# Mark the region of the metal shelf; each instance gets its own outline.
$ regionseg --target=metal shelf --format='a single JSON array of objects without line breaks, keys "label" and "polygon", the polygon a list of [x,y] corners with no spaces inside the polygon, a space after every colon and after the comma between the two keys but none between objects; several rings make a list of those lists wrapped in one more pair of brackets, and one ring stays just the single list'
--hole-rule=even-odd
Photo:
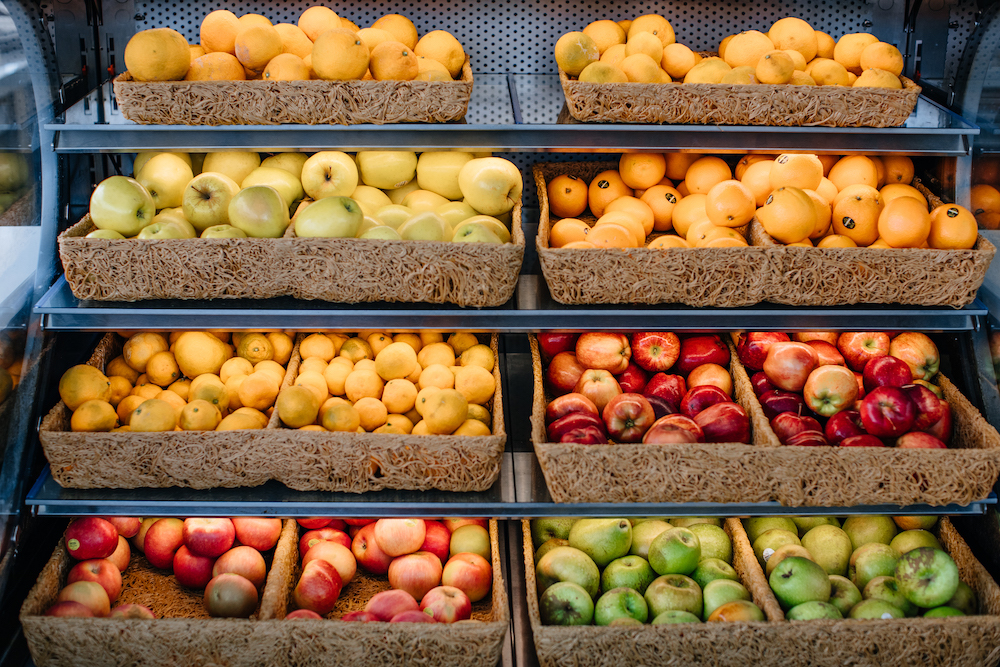
[{"label": "metal shelf", "polygon": [[65,112],[64,119],[44,126],[55,133],[54,150],[62,153],[125,153],[159,149],[205,151],[241,149],[312,151],[334,146],[347,151],[376,149],[501,151],[506,152],[619,152],[623,150],[686,150],[715,152],[780,151],[809,151],[837,153],[905,152],[912,155],[969,155],[972,136],[980,133],[978,127],[923,96],[902,128],[852,128],[622,124],[582,124],[568,116],[558,75],[477,74],[465,122],[441,124],[230,126],[184,126],[138,125],[121,117],[109,84],[103,84]]}]

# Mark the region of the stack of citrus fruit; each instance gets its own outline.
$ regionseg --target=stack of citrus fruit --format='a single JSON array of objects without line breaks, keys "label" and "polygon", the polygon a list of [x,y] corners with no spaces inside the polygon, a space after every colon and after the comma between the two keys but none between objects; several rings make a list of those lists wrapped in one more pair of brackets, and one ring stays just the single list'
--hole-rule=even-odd
[{"label": "stack of citrus fruit", "polygon": [[71,429],[78,432],[130,431],[135,432],[192,431],[262,429],[267,424],[293,349],[293,334],[280,332],[269,333],[235,332],[172,332],[169,336],[156,332],[142,332],[128,336],[121,355],[108,362],[104,371],[89,365],[77,365],[65,372],[59,383],[60,398],[72,412]]},{"label": "stack of citrus fruit", "polygon": [[4,402],[19,383],[23,364],[24,336],[20,332],[13,331],[9,332],[0,332],[0,405]]},{"label": "stack of citrus fruit", "polygon": [[982,228],[993,230],[1000,228],[1000,190],[989,184],[982,183],[971,187],[971,206],[977,221]]},{"label": "stack of citrus fruit", "polygon": [[496,360],[490,346],[481,343],[473,333],[457,332],[447,337],[438,333],[397,333],[370,331],[351,336],[339,333],[313,333],[301,341],[299,349],[302,359],[294,385],[283,390],[277,397],[276,410],[284,426],[309,431],[331,431],[390,434],[483,436],[491,433],[492,418],[488,407],[496,389],[493,371]]},{"label": "stack of citrus fruit", "polygon": [[847,34],[835,41],[830,35],[814,29],[803,19],[788,17],[776,21],[767,33],[751,30],[726,37],[718,46],[718,56],[704,57],[676,40],[674,30],[666,18],[651,13],[632,20],[599,20],[588,25],[583,31],[564,34],[555,45],[555,57],[560,69],[569,76],[591,83],[659,83],[832,85],[902,89],[901,77],[904,61],[898,49],[866,33]]},{"label": "stack of citrus fruit", "polygon": [[449,81],[460,78],[466,56],[463,47],[454,36],[443,30],[432,31],[419,38],[414,23],[400,14],[388,14],[363,29],[323,5],[305,9],[296,24],[272,22],[261,14],[248,14],[238,17],[229,10],[216,10],[207,15],[201,23],[199,44],[190,45],[180,33],[167,27],[138,32],[128,43],[124,56],[129,73],[136,81],[273,80],[402,80]]}]

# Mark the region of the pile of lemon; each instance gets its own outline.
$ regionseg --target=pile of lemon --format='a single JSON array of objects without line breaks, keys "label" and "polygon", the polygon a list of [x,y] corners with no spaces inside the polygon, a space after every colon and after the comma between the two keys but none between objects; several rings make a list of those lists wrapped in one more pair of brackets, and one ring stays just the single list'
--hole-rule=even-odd
[{"label": "pile of lemon", "polygon": [[59,394],[65,405],[72,411],[71,430],[77,432],[147,432],[263,429],[269,421],[293,348],[293,334],[285,332],[262,333],[246,332],[174,332],[167,335],[157,332],[141,332],[127,337],[121,355],[109,361],[104,370],[88,365],[72,366],[59,380]]},{"label": "pile of lemon", "polygon": [[903,57],[897,48],[866,33],[846,34],[836,41],[828,34],[814,29],[803,19],[788,17],[776,21],[767,33],[751,30],[728,36],[718,46],[718,56],[704,57],[676,41],[674,29],[666,18],[651,13],[632,20],[601,20],[590,23],[582,32],[571,32],[561,36],[554,47],[558,67],[569,76],[591,83],[661,83],[830,85],[902,89]]},{"label": "pile of lemon", "polygon": [[261,14],[248,14],[238,17],[229,10],[215,10],[202,20],[199,45],[190,45],[180,33],[166,27],[138,32],[129,42],[124,53],[125,65],[136,81],[275,80],[396,80],[451,81],[460,78],[466,55],[460,42],[447,31],[435,30],[420,37],[412,21],[399,14],[384,15],[364,30],[324,5],[305,9],[296,24],[272,22]]},{"label": "pile of lemon", "polygon": [[482,436],[491,435],[492,419],[488,408],[496,388],[493,372],[496,361],[492,349],[471,333],[456,332],[446,338],[440,333],[396,333],[369,331],[350,336],[338,333],[315,333],[302,340],[298,349],[302,358],[294,385],[283,390],[277,397],[276,410],[284,426],[303,430],[390,434]]}]

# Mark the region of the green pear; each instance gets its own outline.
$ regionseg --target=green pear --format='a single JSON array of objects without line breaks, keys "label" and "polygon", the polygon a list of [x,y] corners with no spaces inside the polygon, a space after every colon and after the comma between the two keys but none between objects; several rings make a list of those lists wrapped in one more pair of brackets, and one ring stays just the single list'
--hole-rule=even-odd
[{"label": "green pear", "polygon": [[701,619],[690,612],[678,610],[667,610],[656,616],[651,623],[651,625],[671,624],[680,623],[700,623]]},{"label": "green pear", "polygon": [[535,552],[534,560],[536,565],[543,556],[554,548],[562,546],[569,546],[568,540],[560,538],[553,538],[548,540],[540,546],[538,548]]},{"label": "green pear", "polygon": [[649,548],[649,562],[654,571],[661,575],[677,574],[686,575],[693,573],[701,559],[701,548],[697,537],[690,529],[675,527],[660,534],[654,539]]},{"label": "green pear", "polygon": [[630,550],[630,554],[637,555],[648,559],[649,547],[655,537],[661,533],[672,528],[671,524],[661,520],[655,519],[652,519],[633,524],[632,544]]},{"label": "green pear", "polygon": [[743,523],[750,543],[753,544],[760,535],[769,530],[774,529],[780,529],[792,532],[798,535],[798,530],[796,525],[793,520],[787,517],[753,517],[755,518],[744,519]]},{"label": "green pear", "polygon": [[539,611],[542,623],[546,625],[560,625],[565,626],[590,625],[593,619],[594,609],[594,602],[588,592],[578,585],[571,582],[557,582],[542,593],[539,600]]},{"label": "green pear", "polygon": [[766,567],[766,559],[770,557],[779,547],[789,544],[801,545],[796,532],[775,528],[762,533],[753,543],[753,549],[755,554],[762,569]]},{"label": "green pear", "polygon": [[896,549],[900,554],[904,554],[914,549],[922,547],[931,547],[937,549],[943,549],[935,536],[930,532],[923,530],[907,530],[897,534],[890,543],[890,546]]},{"label": "green pear", "polygon": [[201,238],[247,238],[246,233],[239,229],[227,224],[222,225],[217,225],[206,228],[201,234]]},{"label": "green pear", "polygon": [[848,578],[861,590],[874,578],[880,576],[893,576],[901,555],[892,547],[886,544],[878,543],[867,543],[853,552],[849,564]]},{"label": "green pear", "polygon": [[908,617],[914,617],[918,615],[918,608],[903,595],[899,588],[899,583],[893,576],[879,576],[868,582],[862,593],[863,599],[879,599],[898,607]]},{"label": "green pear", "polygon": [[616,559],[628,555],[631,546],[632,534],[631,524],[625,519],[602,519],[580,519],[571,528],[568,539],[570,546],[580,550],[587,554],[596,563],[598,567],[603,568]]},{"label": "green pear", "polygon": [[701,548],[701,559],[717,558],[731,565],[733,559],[732,544],[728,534],[720,527],[710,524],[703,523],[693,525],[688,528],[698,537]]},{"label": "green pear", "polygon": [[868,543],[876,542],[888,545],[897,533],[897,526],[891,517],[885,516],[869,515],[871,516],[853,516],[846,519],[842,527],[851,539],[854,551]]},{"label": "green pear", "polygon": [[829,602],[832,586],[828,574],[817,564],[804,558],[794,556],[785,559],[774,569],[768,580],[770,586],[782,609],[788,610],[800,604],[811,601]]},{"label": "green pear", "polygon": [[545,518],[534,519],[530,521],[530,529],[533,545],[537,548],[549,540],[555,538],[568,539],[570,530],[577,519],[570,517],[551,517]]},{"label": "green pear", "polygon": [[897,607],[887,602],[880,600],[873,599],[871,600],[864,600],[855,605],[849,612],[849,618],[854,619],[887,619],[894,618],[896,619],[905,618],[904,612]]},{"label": "green pear", "polygon": [[600,573],[596,565],[591,558],[581,551],[572,547],[556,547],[544,555],[539,561],[536,567],[536,581],[539,594],[543,592],[550,586],[561,581],[572,582],[584,588],[591,597],[596,599],[600,589]]},{"label": "green pear", "polygon": [[960,610],[949,606],[941,606],[929,610],[923,614],[923,618],[938,618],[958,616],[966,616],[967,614]]},{"label": "green pear", "polygon": [[975,592],[965,583],[960,581],[958,587],[954,596],[947,602],[945,606],[956,609],[962,612],[966,615],[976,615],[978,612],[978,606]]},{"label": "green pear", "polygon": [[853,552],[851,539],[846,532],[836,526],[827,524],[817,526],[809,530],[801,539],[801,544],[813,556],[812,560],[821,566],[831,575],[839,575],[843,576],[847,574],[850,558]]},{"label": "green pear", "polygon": [[811,529],[821,525],[833,525],[839,528],[840,524],[839,520],[834,517],[807,516],[805,517],[791,517],[797,528],[798,532],[800,538]]}]

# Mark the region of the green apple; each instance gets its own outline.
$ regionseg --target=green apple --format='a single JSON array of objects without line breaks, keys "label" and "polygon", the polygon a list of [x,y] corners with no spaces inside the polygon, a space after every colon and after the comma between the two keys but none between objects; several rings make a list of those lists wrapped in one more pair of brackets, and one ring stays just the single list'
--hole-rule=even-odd
[{"label": "green apple", "polygon": [[569,546],[568,540],[561,538],[551,538],[545,542],[535,550],[534,559],[536,566],[539,560],[547,553],[556,547],[565,546]]},{"label": "green apple", "polygon": [[829,576],[822,567],[812,561],[799,557],[792,556],[785,559],[774,569],[768,580],[770,586],[781,607],[786,610],[805,602],[814,601],[829,602],[831,591],[831,584]]},{"label": "green apple", "polygon": [[90,217],[97,229],[116,231],[126,237],[136,236],[142,228],[151,224],[156,212],[155,205],[152,197],[148,192],[137,180],[123,176],[112,176],[102,181],[95,189],[90,200]]},{"label": "green apple", "polygon": [[182,205],[185,217],[197,230],[202,232],[210,227],[229,224],[228,210],[231,200],[240,191],[240,186],[228,176],[219,172],[202,172],[188,183],[184,192]]},{"label": "green apple", "polygon": [[297,214],[294,223],[294,230],[297,237],[304,238],[355,238],[364,216],[359,205],[353,200],[347,197],[337,196],[331,196],[317,201],[311,204],[305,209]]},{"label": "green apple", "polygon": [[228,151],[207,153],[202,168],[202,172],[218,172],[227,175],[236,183],[240,183],[255,169],[261,166],[261,160],[259,154],[255,152],[229,152]]},{"label": "green apple", "polygon": [[432,212],[437,208],[445,204],[450,203],[447,199],[430,191],[417,189],[407,194],[402,201],[402,205],[406,206],[417,212]]},{"label": "green apple", "polygon": [[897,550],[900,554],[904,554],[916,548],[923,547],[929,547],[937,549],[941,549],[941,545],[935,536],[930,532],[923,530],[907,530],[899,533],[890,541],[890,546]]},{"label": "green apple", "polygon": [[729,535],[721,528],[711,524],[701,523],[690,526],[689,530],[698,538],[701,549],[701,559],[717,558],[731,564],[733,558],[732,545]]},{"label": "green apple", "polygon": [[434,192],[450,200],[460,200],[464,195],[459,185],[459,175],[464,165],[476,158],[470,153],[451,151],[442,152],[425,152],[420,155],[416,167],[416,179],[420,188]]},{"label": "green apple", "polygon": [[855,585],[861,590],[873,579],[878,576],[893,576],[900,556],[896,550],[887,544],[877,543],[869,543],[854,551],[851,557],[848,576]]},{"label": "green apple", "polygon": [[349,197],[358,186],[358,171],[354,160],[348,155],[340,151],[321,151],[308,158],[301,168],[301,183],[306,194],[314,200],[337,196],[344,197]]},{"label": "green apple", "polygon": [[468,204],[461,202],[450,202],[433,209],[439,215],[455,229],[459,227],[461,223],[479,214]]},{"label": "green apple", "polygon": [[843,576],[847,574],[850,558],[853,552],[852,541],[845,531],[834,525],[819,525],[809,530],[801,539],[801,544],[813,556],[812,560],[824,568],[831,575],[839,575]]},{"label": "green apple", "polygon": [[397,204],[391,204],[376,211],[374,217],[380,221],[385,225],[397,230],[401,225],[414,216],[415,211],[407,207]]},{"label": "green apple", "polygon": [[279,168],[261,166],[250,173],[240,184],[243,189],[256,185],[269,185],[275,188],[282,196],[289,208],[297,201],[304,197],[304,192],[300,180],[287,171]]},{"label": "green apple", "polygon": [[459,187],[465,200],[478,211],[487,215],[498,215],[510,211],[521,198],[523,186],[522,178],[519,170],[513,163],[502,158],[491,157],[473,159],[465,164],[461,169],[458,177]]},{"label": "green apple", "polygon": [[568,539],[570,530],[578,519],[570,517],[549,517],[545,518],[534,519],[530,521],[530,528],[533,544],[536,548],[553,538]]},{"label": "green apple", "polygon": [[151,195],[157,209],[181,206],[183,202],[185,188],[194,176],[190,164],[186,162],[176,155],[171,153],[161,153],[154,156],[143,165],[136,178]]},{"label": "green apple", "polygon": [[912,603],[900,592],[897,580],[890,576],[880,576],[871,580],[865,587],[862,593],[863,599],[879,599],[887,602],[899,608],[908,617],[918,616],[918,608]]},{"label": "green apple", "polygon": [[85,238],[95,238],[112,240],[125,239],[123,235],[113,230],[99,230],[101,229],[88,233]]},{"label": "green apple", "polygon": [[636,626],[641,627],[645,624],[631,617],[620,617],[613,620],[609,623],[609,627],[630,626]]},{"label": "green apple", "polygon": [[589,593],[578,585],[571,582],[558,582],[546,589],[541,595],[539,601],[539,610],[542,623],[546,625],[562,625],[566,626],[585,625],[590,625],[593,619],[594,611],[594,603]]},{"label": "green apple", "polygon": [[638,556],[630,555],[615,560],[608,564],[601,576],[601,590],[608,591],[617,588],[626,587],[631,588],[643,595],[648,586],[657,576],[646,560]]},{"label": "green apple", "polygon": [[675,610],[667,610],[656,616],[651,623],[651,625],[671,624],[680,623],[700,623],[701,619],[690,612]]},{"label": "green apple", "polygon": [[766,559],[780,547],[788,544],[792,544],[801,546],[801,542],[798,538],[797,533],[781,529],[771,529],[760,535],[753,543],[753,549],[755,554],[762,569],[766,567]]},{"label": "green apple", "polygon": [[912,603],[922,608],[932,608],[944,605],[956,595],[960,581],[958,568],[951,556],[942,550],[929,547],[920,547],[901,556],[895,570],[895,577],[898,582],[900,592]]},{"label": "green apple", "polygon": [[227,224],[223,224],[210,227],[204,230],[201,234],[201,238],[247,238],[247,235],[242,230]]},{"label": "green apple", "polygon": [[396,205],[401,205],[406,196],[415,191],[420,189],[418,183],[415,179],[401,187],[385,191],[391,202]]},{"label": "green apple", "polygon": [[876,600],[864,600],[855,605],[850,611],[848,616],[852,619],[896,619],[905,618],[903,611],[891,604],[882,600]]},{"label": "green apple", "polygon": [[572,547],[558,547],[551,550],[540,559],[536,567],[536,580],[539,594],[553,584],[560,581],[570,581],[579,585],[585,589],[591,597],[596,599],[600,589],[600,573],[595,563],[583,552]]},{"label": "green apple", "polygon": [[724,604],[738,600],[752,601],[751,595],[745,587],[737,581],[725,579],[710,581],[702,590],[703,598],[703,606],[702,619],[707,620],[711,613]]},{"label": "green apple", "polygon": [[441,217],[431,211],[416,212],[412,217],[400,226],[397,230],[403,240],[438,241],[450,241],[452,236],[450,227]]},{"label": "green apple", "polygon": [[798,530],[793,520],[787,517],[753,517],[755,518],[744,519],[743,522],[750,543],[753,544],[760,535],[769,530],[774,529],[781,529],[798,534]]},{"label": "green apple", "polygon": [[260,166],[282,169],[293,175],[301,182],[301,176],[302,168],[309,155],[302,153],[279,153],[266,158],[260,163]]},{"label": "green apple", "polygon": [[888,545],[897,533],[897,527],[891,517],[871,515],[872,516],[853,516],[846,519],[842,527],[851,539],[853,547],[856,550],[863,545],[874,542]]},{"label": "green apple", "polygon": [[845,577],[837,575],[830,575],[831,589],[831,594],[829,603],[835,606],[844,618],[847,616],[852,608],[863,599],[861,593],[855,585],[850,580]]},{"label": "green apple", "polygon": [[359,185],[350,196],[361,206],[366,215],[373,215],[383,207],[392,205],[391,201],[383,191],[377,188],[367,185]]},{"label": "green apple", "polygon": [[184,152],[170,151],[144,151],[137,154],[133,162],[133,176],[137,175],[148,160],[162,153],[167,152],[175,155],[186,162],[194,171],[194,162],[190,154]]},{"label": "green apple", "polygon": [[451,240],[454,242],[477,243],[485,243],[502,244],[501,239],[492,231],[481,224],[464,222],[455,232]]},{"label": "green apple", "polygon": [[946,606],[960,610],[966,615],[977,615],[978,607],[976,595],[968,585],[964,582],[960,581],[955,594],[946,604]]},{"label": "green apple", "polygon": [[401,187],[415,179],[418,160],[416,154],[411,151],[359,151],[356,156],[356,161],[361,181],[367,185],[383,189],[393,189]]},{"label": "green apple", "polygon": [[697,536],[687,528],[675,527],[661,533],[654,539],[649,548],[649,562],[653,569],[660,575],[673,574],[687,575],[693,573],[701,559],[701,548]]},{"label": "green apple", "polygon": [[811,601],[803,603],[792,608],[785,614],[786,619],[792,621],[802,621],[828,619],[835,620],[844,618],[837,607],[827,602],[815,601]]},{"label": "green apple", "polygon": [[769,577],[774,568],[785,558],[792,556],[796,556],[814,560],[810,552],[802,546],[793,544],[786,544],[773,551],[769,556],[765,556],[766,564],[764,569],[766,576]]},{"label": "green apple", "polygon": [[697,616],[701,616],[703,605],[702,591],[693,580],[685,576],[677,574],[668,574],[659,577],[649,584],[644,595],[650,614],[655,617],[667,610],[677,610],[689,612]]},{"label": "green apple", "polygon": [[281,238],[290,223],[288,208],[279,192],[271,186],[259,185],[239,191],[229,204],[228,215],[231,225],[245,232],[248,237],[261,238]]},{"label": "green apple", "polygon": [[671,526],[689,528],[695,525],[704,524],[714,525],[720,527],[722,526],[722,520],[714,517],[679,517],[670,519]]},{"label": "green apple", "polygon": [[628,555],[632,538],[632,530],[630,522],[626,519],[602,518],[595,519],[580,519],[571,528],[568,538],[570,546],[583,551],[596,563],[599,568],[603,568],[613,561],[624,556]]},{"label": "green apple", "polygon": [[624,617],[633,618],[644,624],[648,618],[649,612],[647,604],[642,595],[635,590],[625,587],[618,587],[605,592],[598,600],[595,606],[594,615],[595,625],[602,626],[610,625],[616,619]]},{"label": "green apple", "polygon": [[924,618],[938,618],[958,616],[966,616],[967,614],[960,610],[949,606],[942,606],[926,611],[923,615]]},{"label": "green apple", "polygon": [[703,590],[709,582],[716,580],[727,580],[738,581],[738,575],[731,565],[720,559],[716,558],[703,558],[698,564],[697,568],[690,576]]},{"label": "green apple", "polygon": [[397,231],[386,225],[379,225],[381,226],[374,227],[360,234],[357,238],[384,240],[402,240],[402,238]]},{"label": "green apple", "polygon": [[840,521],[834,517],[807,516],[805,517],[791,517],[797,528],[800,539],[804,534],[813,528],[823,525],[832,525],[840,528]]},{"label": "green apple", "polygon": [[661,520],[655,519],[643,521],[633,525],[632,544],[630,548],[630,554],[639,556],[643,558],[648,558],[649,547],[653,540],[661,533],[672,528],[671,524]]}]

